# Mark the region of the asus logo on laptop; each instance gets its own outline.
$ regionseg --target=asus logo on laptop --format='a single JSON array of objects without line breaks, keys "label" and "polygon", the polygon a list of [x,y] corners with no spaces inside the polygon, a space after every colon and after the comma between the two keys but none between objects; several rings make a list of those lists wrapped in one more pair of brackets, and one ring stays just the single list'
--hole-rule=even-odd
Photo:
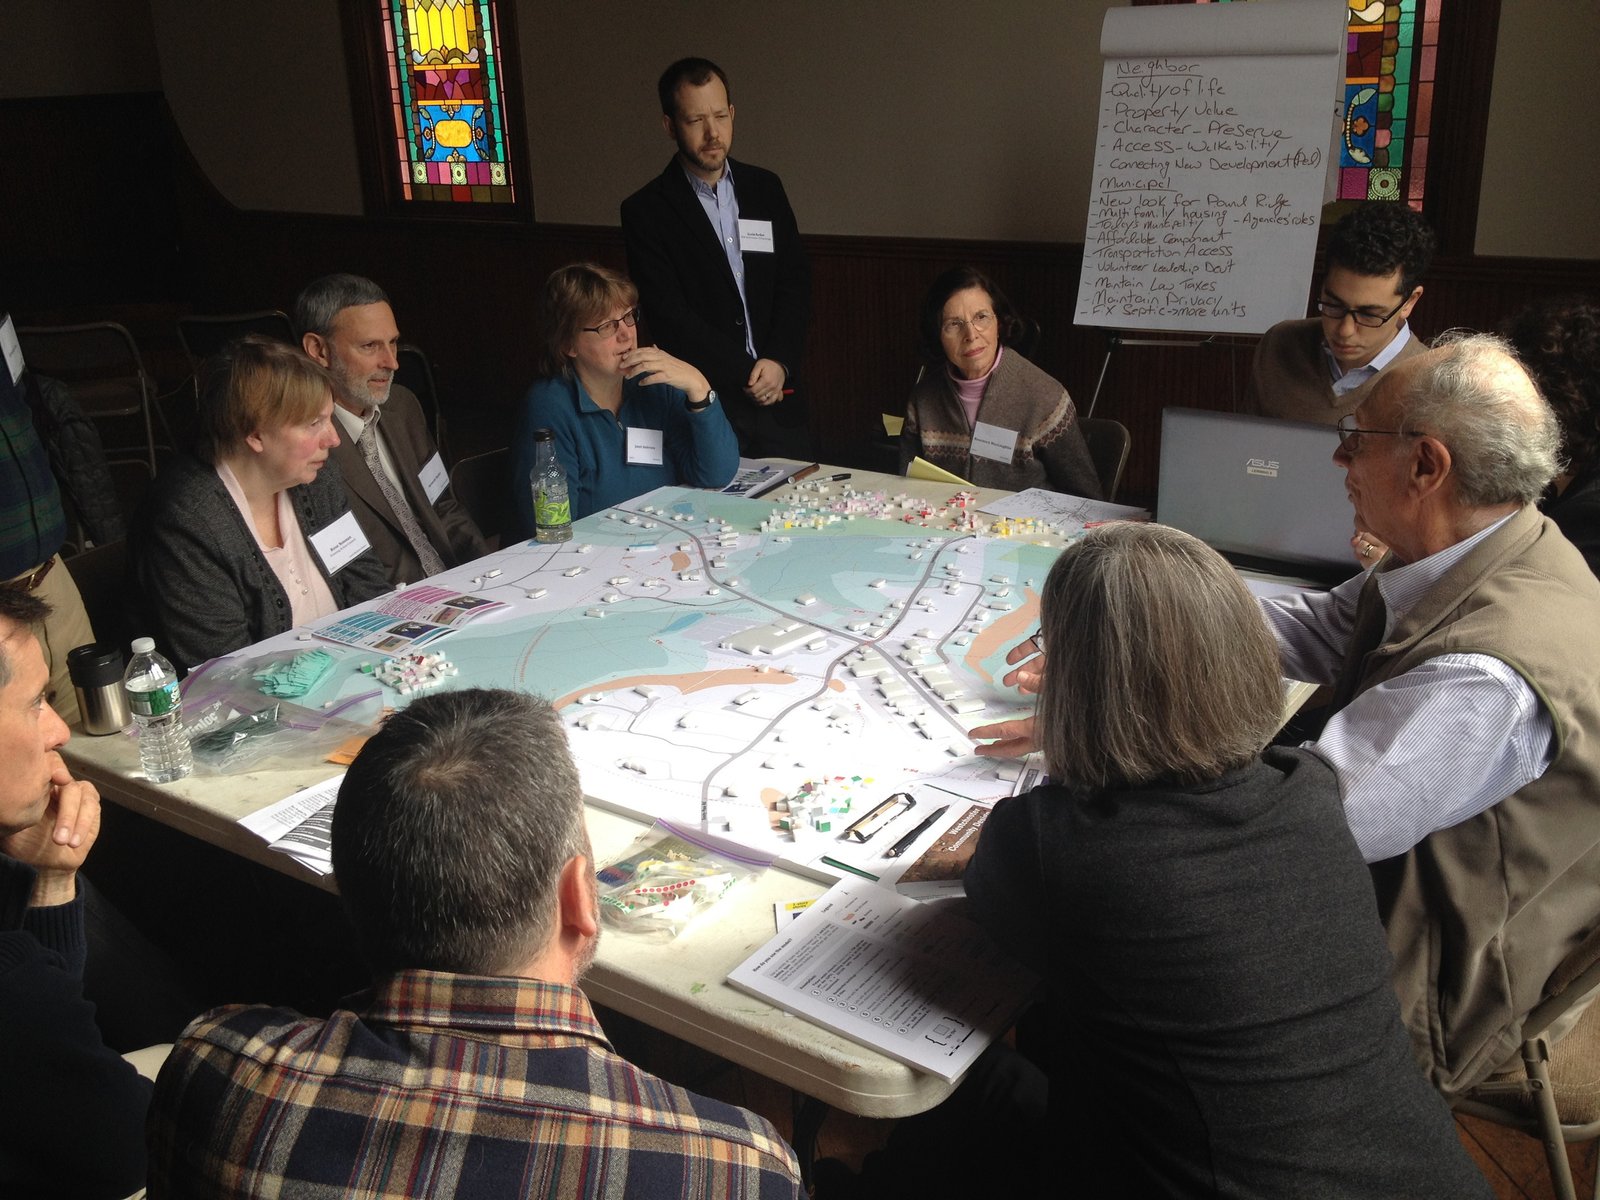
[{"label": "asus logo on laptop", "polygon": [[1278,460],[1271,460],[1259,458],[1249,458],[1246,464],[1247,474],[1276,478],[1279,473],[1280,464]]}]

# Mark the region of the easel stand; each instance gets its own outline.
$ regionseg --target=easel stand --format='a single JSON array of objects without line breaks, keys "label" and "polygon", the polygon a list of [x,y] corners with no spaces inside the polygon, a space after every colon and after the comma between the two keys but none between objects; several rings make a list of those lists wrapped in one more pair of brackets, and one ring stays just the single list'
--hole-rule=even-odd
[{"label": "easel stand", "polygon": [[[1105,336],[1107,345],[1102,364],[1085,417],[1093,417],[1114,353],[1121,346],[1156,347],[1180,347],[1199,348],[1215,346],[1230,348],[1252,346],[1259,340],[1257,335],[1211,334],[1199,338],[1127,336],[1118,332],[1102,328],[1100,332]],[[1238,396],[1237,380],[1233,380],[1232,395]]]}]

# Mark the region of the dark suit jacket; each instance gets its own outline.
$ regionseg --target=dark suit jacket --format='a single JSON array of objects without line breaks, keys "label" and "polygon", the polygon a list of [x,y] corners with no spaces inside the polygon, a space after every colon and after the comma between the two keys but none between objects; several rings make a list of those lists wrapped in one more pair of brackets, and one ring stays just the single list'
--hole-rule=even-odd
[{"label": "dark suit jacket", "polygon": [[[638,288],[649,331],[662,348],[700,368],[735,414],[745,400],[743,388],[755,363],[745,348],[744,314],[736,284],[719,241],[676,156],[659,176],[622,202],[621,215],[630,276]],[[810,272],[793,213],[777,175],[746,163],[730,160],[740,218],[772,222],[774,252],[744,254],[746,294],[757,355],[781,362],[788,370],[792,388],[803,356],[810,309]],[[782,425],[800,424],[806,417],[798,396],[791,396],[773,412]]]},{"label": "dark suit jacket", "polygon": [[[447,485],[434,504],[429,503],[418,476],[437,451],[428,431],[422,410],[414,394],[403,386],[394,385],[379,422],[380,435],[385,438],[405,495],[422,528],[448,568],[484,556],[489,550],[471,517],[457,501]],[[341,443],[332,451],[345,483],[352,510],[393,584],[417,582],[425,576],[421,565],[372,474],[358,445],[344,435],[341,427]]]}]

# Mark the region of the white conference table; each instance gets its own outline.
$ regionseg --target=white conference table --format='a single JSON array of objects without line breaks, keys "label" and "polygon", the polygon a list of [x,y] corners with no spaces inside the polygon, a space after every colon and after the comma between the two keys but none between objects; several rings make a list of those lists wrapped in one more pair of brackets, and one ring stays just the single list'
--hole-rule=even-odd
[{"label": "white conference table", "polygon": [[[950,1094],[952,1085],[736,990],[724,982],[728,973],[774,934],[773,903],[824,894],[827,883],[775,865],[733,904],[671,943],[659,944],[609,930],[602,938],[597,957],[582,986],[595,1001],[784,1084],[827,1105],[866,1117],[891,1118],[926,1111]],[[238,824],[238,820],[338,771],[324,761],[231,775],[194,775],[171,784],[151,785],[140,773],[136,742],[127,735],[92,737],[78,733],[62,751],[74,773],[94,782],[104,797],[136,813],[315,886],[335,891],[332,883],[296,863]],[[586,808],[593,849],[599,863],[615,858],[649,824],[593,803]],[[956,486],[852,470],[852,486],[911,495],[943,503]],[[979,504],[1008,493],[978,488]],[[781,501],[793,484],[762,498]],[[843,468],[821,468],[819,477],[841,472]]]},{"label": "white conference table", "polygon": [[[657,944],[612,931],[602,937],[597,958],[582,986],[597,1002],[786,1085],[829,1106],[871,1118],[901,1117],[930,1109],[950,1094],[952,1085],[738,991],[724,982],[728,973],[774,934],[773,903],[822,895],[828,884],[812,876],[774,865],[735,903],[673,942]],[[92,737],[79,733],[62,751],[74,772],[94,782],[106,798],[134,812],[310,884],[334,891],[332,881],[309,871],[238,824],[246,816],[338,771],[323,760],[293,767],[228,775],[195,775],[172,784],[152,785],[140,773],[135,740],[125,735]],[[599,863],[615,859],[648,824],[592,802],[586,808],[593,849]],[[955,485],[852,470],[850,486],[944,503],[956,491]],[[976,489],[976,506],[1010,494],[992,489]],[[1310,690],[1300,684],[1290,698],[1290,712]],[[783,500],[795,485],[787,485],[762,499]],[[819,479],[843,469],[822,467]]]}]

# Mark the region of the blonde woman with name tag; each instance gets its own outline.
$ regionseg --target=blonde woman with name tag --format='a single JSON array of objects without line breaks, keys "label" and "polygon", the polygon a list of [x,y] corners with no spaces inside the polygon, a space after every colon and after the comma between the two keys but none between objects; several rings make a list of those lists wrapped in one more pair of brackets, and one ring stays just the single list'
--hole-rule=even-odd
[{"label": "blonde woman with name tag", "polygon": [[202,368],[196,456],[178,455],[158,475],[130,548],[131,565],[159,646],[184,669],[377,596],[390,588],[386,573],[351,512],[343,481],[328,455],[339,439],[332,420],[333,382],[329,373],[298,349],[255,334],[230,344]]}]

